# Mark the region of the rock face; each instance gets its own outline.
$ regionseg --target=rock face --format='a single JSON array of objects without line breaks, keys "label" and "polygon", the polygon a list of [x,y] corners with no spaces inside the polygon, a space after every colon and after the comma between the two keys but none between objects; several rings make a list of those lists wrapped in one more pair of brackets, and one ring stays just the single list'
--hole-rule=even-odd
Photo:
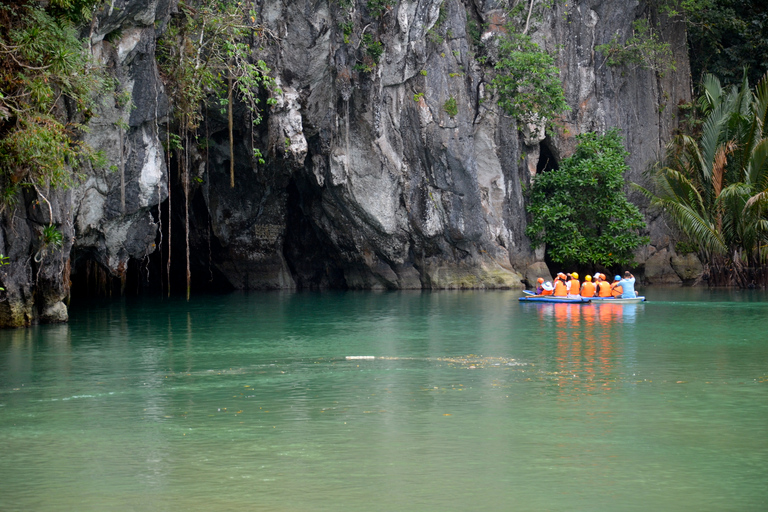
[{"label": "rock face", "polygon": [[[557,132],[545,132],[535,124],[518,131],[517,121],[501,113],[488,86],[493,74],[489,63],[481,64],[482,46],[503,29],[506,2],[493,0],[405,0],[386,2],[340,2],[333,0],[263,0],[254,2],[262,21],[274,36],[265,56],[284,93],[253,135],[245,109],[235,109],[235,189],[229,186],[229,146],[225,120],[211,111],[206,124],[207,154],[196,154],[190,212],[193,275],[211,276],[221,288],[256,289],[341,287],[368,289],[521,287],[536,274],[548,274],[542,252],[534,253],[526,236],[525,190],[537,169],[550,167],[575,149],[575,134],[618,126],[624,131],[632,170],[626,181],[640,182],[646,166],[659,155],[674,126],[677,103],[691,100],[684,30],[643,3],[631,0],[558,2],[534,23],[533,38],[556,55],[570,108]],[[66,319],[60,303],[68,293],[69,269],[81,276],[90,260],[113,276],[124,277],[133,262],[146,260],[159,268],[165,264],[155,250],[170,225],[174,240],[179,240],[180,197],[172,174],[172,215],[159,214],[169,194],[165,154],[161,145],[168,108],[154,58],[154,44],[175,6],[161,0],[117,0],[114,11],[102,14],[90,35],[95,55],[110,68],[136,107],[132,109],[114,98],[103,98],[101,116],[93,120],[87,142],[106,151],[114,170],[88,172],[84,183],[70,193],[51,192],[57,222],[67,242],[48,264],[33,263],[36,211],[31,198],[23,215],[3,213],[2,248],[14,263],[2,269],[6,295],[0,306],[0,323],[8,326]],[[651,70],[609,67],[594,47],[630,30],[633,20],[648,17],[675,52],[678,72],[661,75]],[[664,226],[652,221],[649,225],[655,252],[670,248]],[[250,148],[252,138],[269,152],[265,166],[253,162]],[[377,64],[372,49],[377,41],[383,50]],[[381,13],[371,12],[373,3],[384,6]]]}]

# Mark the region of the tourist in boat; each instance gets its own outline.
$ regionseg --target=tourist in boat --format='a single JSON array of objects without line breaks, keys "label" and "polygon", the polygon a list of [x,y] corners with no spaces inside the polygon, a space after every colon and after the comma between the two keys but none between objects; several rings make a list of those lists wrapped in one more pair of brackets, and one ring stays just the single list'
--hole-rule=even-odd
[{"label": "tourist in boat", "polygon": [[622,278],[618,275],[616,275],[613,282],[610,286],[611,294],[614,298],[620,298],[623,293],[623,288],[620,282]]},{"label": "tourist in boat", "polygon": [[542,291],[540,295],[545,296],[551,296],[553,293],[554,287],[552,283],[548,281],[542,284]]},{"label": "tourist in boat", "polygon": [[584,283],[581,285],[580,294],[583,297],[594,297],[596,289],[595,285],[592,281],[592,277],[586,274]]},{"label": "tourist in boat", "polygon": [[[638,295],[634,288],[635,284],[635,278],[629,271],[625,271],[624,278],[620,280],[618,284],[622,287],[622,291],[621,298],[634,298]],[[620,276],[616,276],[617,278]]]},{"label": "tourist in boat", "polygon": [[536,295],[541,295],[543,290],[543,286],[544,280],[543,278],[539,277],[537,281],[537,283],[536,292],[535,290]]},{"label": "tourist in boat", "polygon": [[568,288],[565,274],[561,272],[562,273],[558,273],[557,277],[554,283],[554,290],[553,295],[557,297],[566,297],[568,294]]},{"label": "tourist in boat", "polygon": [[568,296],[572,298],[578,298],[580,295],[580,287],[579,276],[577,272],[573,272],[567,276]]},{"label": "tourist in boat", "polygon": [[611,292],[611,288],[609,283],[605,281],[605,274],[596,274],[597,280],[596,286],[597,290],[596,296],[603,298],[607,298],[612,297]]}]

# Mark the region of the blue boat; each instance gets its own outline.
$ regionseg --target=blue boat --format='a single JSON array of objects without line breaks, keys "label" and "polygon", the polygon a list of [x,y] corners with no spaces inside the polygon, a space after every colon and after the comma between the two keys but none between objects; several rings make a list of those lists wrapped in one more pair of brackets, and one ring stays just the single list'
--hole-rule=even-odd
[{"label": "blue boat", "polygon": [[565,303],[586,304],[590,303],[593,298],[581,297],[572,298],[557,296],[559,297],[550,296],[526,295],[526,296],[518,298],[520,302],[559,303]]}]

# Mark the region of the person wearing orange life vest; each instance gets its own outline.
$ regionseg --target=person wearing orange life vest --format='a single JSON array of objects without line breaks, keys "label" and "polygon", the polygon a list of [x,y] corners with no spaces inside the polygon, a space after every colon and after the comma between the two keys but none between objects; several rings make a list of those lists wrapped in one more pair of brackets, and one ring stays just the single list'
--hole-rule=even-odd
[{"label": "person wearing orange life vest", "polygon": [[558,273],[557,277],[554,284],[554,288],[553,295],[557,297],[566,297],[568,294],[568,290],[566,282],[566,276],[562,273]]},{"label": "person wearing orange life vest", "polygon": [[551,282],[547,281],[542,284],[542,289],[541,295],[546,296],[551,296],[553,293],[554,287]]},{"label": "person wearing orange life vest", "polygon": [[568,295],[571,297],[576,298],[580,296],[580,283],[578,279],[579,277],[578,273],[574,272],[568,276],[567,286],[568,284]]},{"label": "person wearing orange life vest", "polygon": [[596,289],[595,285],[592,281],[592,277],[586,274],[584,283],[581,285],[580,294],[583,297],[594,297]]},{"label": "person wearing orange life vest", "polygon": [[605,274],[595,274],[598,276],[598,280],[596,284],[597,292],[597,296],[602,298],[611,297],[611,291],[610,284],[605,281]]},{"label": "person wearing orange life vest", "polygon": [[611,293],[614,298],[620,298],[623,293],[623,286],[619,282],[622,278],[618,275],[616,275],[613,282],[610,287]]}]

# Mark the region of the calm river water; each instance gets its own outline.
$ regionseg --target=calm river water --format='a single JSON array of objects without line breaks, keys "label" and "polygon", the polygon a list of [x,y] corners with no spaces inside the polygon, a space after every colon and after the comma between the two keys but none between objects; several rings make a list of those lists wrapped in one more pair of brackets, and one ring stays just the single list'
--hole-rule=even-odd
[{"label": "calm river water", "polygon": [[766,511],[768,503],[768,293],[645,288],[650,301],[639,306],[518,304],[519,292],[274,293],[195,297],[191,301],[144,299],[74,306],[70,324],[0,332],[0,511],[590,511]]}]

